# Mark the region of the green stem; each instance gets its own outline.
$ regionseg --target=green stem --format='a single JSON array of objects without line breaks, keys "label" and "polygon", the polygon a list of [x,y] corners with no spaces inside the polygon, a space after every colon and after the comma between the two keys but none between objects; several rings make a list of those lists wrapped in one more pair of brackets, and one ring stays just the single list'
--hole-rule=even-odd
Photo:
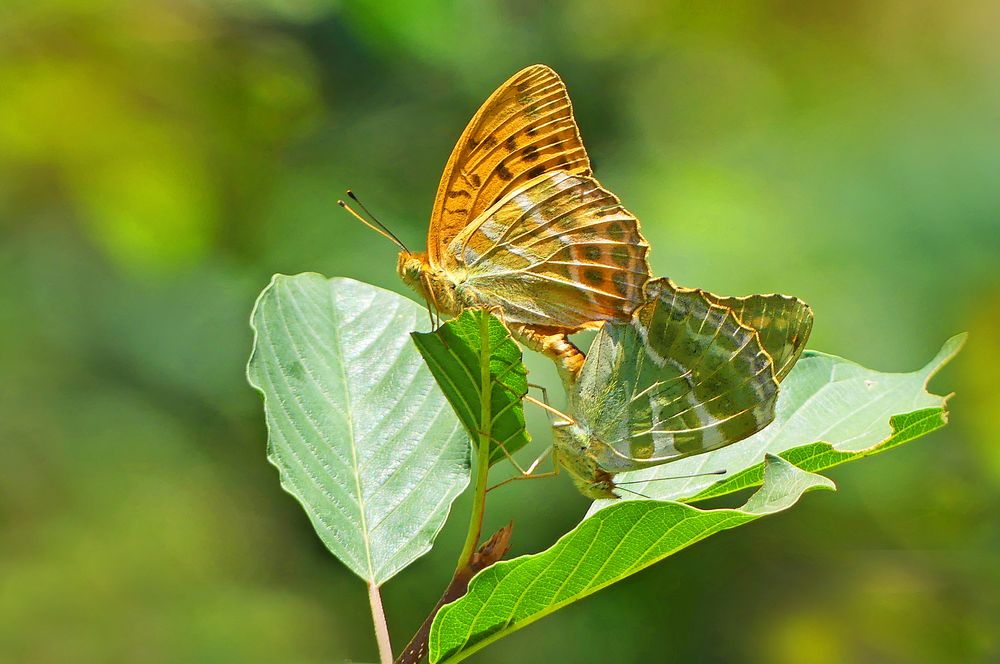
[{"label": "green stem", "polygon": [[485,508],[486,491],[488,482],[490,433],[492,426],[491,404],[492,400],[492,384],[490,370],[489,317],[486,312],[482,310],[480,321],[480,345],[481,411],[477,452],[477,461],[473,510],[465,543],[455,570],[460,571],[467,567],[477,547],[481,532]]}]

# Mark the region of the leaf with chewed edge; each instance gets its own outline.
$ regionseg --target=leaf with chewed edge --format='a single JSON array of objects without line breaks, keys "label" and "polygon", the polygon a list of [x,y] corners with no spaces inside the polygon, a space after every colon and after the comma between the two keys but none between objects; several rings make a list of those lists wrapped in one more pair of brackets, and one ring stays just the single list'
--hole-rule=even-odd
[{"label": "leaf with chewed edge", "polygon": [[935,430],[946,424],[945,398],[927,393],[926,382],[961,349],[965,334],[951,338],[932,361],[923,368],[908,374],[879,373],[830,355],[808,352],[782,385],[776,421],[762,432],[727,448],[647,470],[621,474],[615,479],[633,481],[654,476],[681,475],[723,467],[732,474],[717,484],[704,478],[684,478],[629,486],[656,498],[687,502],[762,485],[740,509],[701,510],[683,502],[660,502],[645,500],[596,501],[584,522],[545,552],[497,564],[472,580],[468,595],[442,609],[431,631],[431,662],[457,662],[499,638],[721,530],[729,529],[790,506],[809,488],[832,488],[832,481],[810,472],[885,451]]},{"label": "leaf with chewed edge", "polygon": [[498,563],[481,572],[473,579],[465,596],[441,609],[431,626],[430,662],[458,662],[490,643],[563,607],[643,569],[715,533],[742,525],[792,506],[803,493],[812,489],[834,489],[833,481],[804,471],[777,457],[767,456],[763,486],[741,508],[706,510],[675,502],[641,501],[619,502],[586,519],[545,552]]},{"label": "leaf with chewed edge", "polygon": [[[839,357],[808,350],[781,385],[774,421],[760,432],[728,447],[660,466],[618,475],[615,481],[628,481],[631,489],[655,499],[691,502],[719,496],[760,484],[763,472],[762,458],[768,453],[777,455],[810,472],[818,472],[842,463],[883,452],[942,427],[947,423],[946,397],[927,393],[928,380],[959,352],[966,339],[965,333],[948,339],[935,357],[918,371],[904,373],[887,373],[871,370]],[[720,469],[727,470],[727,475],[717,482],[711,477],[683,477]],[[618,501],[596,501],[589,510],[591,514]]]}]

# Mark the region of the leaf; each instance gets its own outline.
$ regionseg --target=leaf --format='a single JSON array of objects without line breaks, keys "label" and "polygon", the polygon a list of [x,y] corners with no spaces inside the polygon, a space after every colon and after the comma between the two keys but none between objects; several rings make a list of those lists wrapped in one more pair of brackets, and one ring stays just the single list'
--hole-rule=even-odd
[{"label": "leaf", "polygon": [[301,503],[326,547],[360,577],[379,586],[428,550],[447,517],[452,502],[468,484],[470,463],[468,438],[413,345],[408,334],[426,320],[426,310],[402,296],[352,280],[309,273],[294,276],[276,275],[259,297],[250,320],[256,336],[247,372],[250,383],[263,394],[268,432],[268,460],[278,468],[282,486]]},{"label": "leaf", "polygon": [[804,492],[813,489],[834,489],[833,483],[826,478],[803,471],[777,457],[767,456],[764,484],[740,509],[703,510],[679,503],[648,501],[621,501],[588,518],[544,552],[497,563],[478,574],[471,582],[466,596],[440,609],[431,629],[430,662],[457,662],[504,636],[605,587],[717,532],[736,527],[792,506]]},{"label": "leaf", "polygon": [[[911,374],[888,374],[871,371],[843,359],[811,352],[784,381],[777,422],[752,438],[722,450],[668,465],[670,475],[716,467],[721,459],[734,468],[736,459],[746,459],[736,476],[714,486],[726,488],[712,496],[763,483],[741,508],[703,510],[684,503],[641,500],[595,501],[588,517],[547,551],[496,564],[473,578],[466,596],[442,608],[431,627],[430,661],[459,661],[497,639],[715,533],[792,506],[804,491],[814,488],[833,488],[832,482],[809,471],[884,451],[944,425],[946,399],[926,393],[926,381],[962,347],[964,335],[950,339],[930,364]],[[672,492],[677,498],[704,497],[711,481],[693,485],[674,479]],[[758,443],[741,458],[729,453],[747,443]],[[640,487],[656,496],[663,481]],[[770,453],[768,445],[774,445],[791,460]],[[801,444],[802,439],[826,442]],[[700,466],[681,467],[696,461]]]},{"label": "leaf", "polygon": [[[502,442],[507,451],[512,454],[531,440],[526,430],[522,400],[527,391],[527,373],[522,361],[521,351],[501,321],[491,314],[481,309],[467,309],[459,316],[444,324],[435,332],[412,334],[414,341],[445,395],[451,403],[473,441],[479,440],[481,426],[480,422],[483,386],[480,378],[481,357],[488,356],[492,389],[490,399],[492,423],[489,432],[492,440]],[[504,452],[496,442],[491,442],[490,465],[506,457]],[[488,316],[488,337],[485,349],[482,342],[481,325],[483,316]]]},{"label": "leaf", "polygon": [[[911,373],[884,373],[871,370],[839,357],[808,350],[781,385],[775,420],[763,430],[741,442],[719,450],[648,469],[617,475],[616,481],[639,482],[628,487],[655,499],[693,501],[714,497],[761,484],[764,453],[779,455],[807,471],[816,472],[844,462],[878,453],[907,442],[945,425],[947,421],[946,397],[929,394],[926,389],[928,380],[961,349],[966,337],[963,333],[949,339],[935,357],[923,368]],[[681,479],[659,479],[701,473],[725,468],[727,476],[717,483],[711,476]],[[591,513],[618,501],[596,501],[590,509]]]}]

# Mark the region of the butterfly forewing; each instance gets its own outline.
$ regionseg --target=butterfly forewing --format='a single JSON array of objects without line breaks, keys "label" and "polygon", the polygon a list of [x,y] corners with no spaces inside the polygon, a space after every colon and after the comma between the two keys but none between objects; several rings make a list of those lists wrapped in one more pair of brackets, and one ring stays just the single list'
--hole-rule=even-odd
[{"label": "butterfly forewing", "polygon": [[787,375],[798,359],[805,347],[813,324],[813,316],[811,308],[803,301],[795,297],[779,294],[753,295],[742,297],[721,297],[704,291],[705,296],[714,303],[731,309],[743,324],[757,330],[762,345],[771,357],[774,365],[776,378],[780,382]]},{"label": "butterfly forewing", "polygon": [[[601,359],[592,366],[589,357],[580,382],[581,387],[604,383],[600,389],[614,403],[595,401],[582,394],[576,400],[590,410],[588,417],[598,438],[610,447],[608,458],[601,459],[601,466],[614,473],[704,452],[735,443],[762,429],[773,420],[778,389],[769,355],[763,350],[754,331],[740,323],[731,310],[714,304],[699,291],[675,288],[665,280],[656,280],[646,288],[651,299],[636,312],[631,326],[607,325],[595,341],[591,351]],[[587,375],[598,367],[604,374],[603,379]]]},{"label": "butterfly forewing", "polygon": [[590,175],[590,163],[582,143],[565,86],[556,73],[545,65],[534,65],[519,72],[499,87],[474,116],[452,152],[438,188],[429,228],[428,249],[430,262],[436,266],[447,265],[443,250],[467,225],[506,194],[544,173],[556,170],[585,175]]},{"label": "butterfly forewing", "polygon": [[502,306],[509,321],[533,325],[549,325],[556,320],[563,329],[578,329],[597,321],[627,319],[644,298],[643,287],[648,278],[647,245],[639,232],[637,219],[620,204],[618,198],[590,177],[557,172],[535,178],[497,203],[451,242],[448,252],[466,272],[467,285],[485,302]]}]

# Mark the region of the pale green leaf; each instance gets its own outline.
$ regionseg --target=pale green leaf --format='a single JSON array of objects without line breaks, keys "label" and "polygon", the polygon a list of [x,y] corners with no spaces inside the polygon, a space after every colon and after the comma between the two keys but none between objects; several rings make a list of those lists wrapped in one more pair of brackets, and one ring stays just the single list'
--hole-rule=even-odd
[{"label": "pale green leaf", "polygon": [[[413,339],[443,391],[474,441],[478,440],[481,433],[489,433],[490,439],[490,465],[507,457],[499,443],[511,454],[523,447],[531,440],[525,426],[522,400],[527,391],[527,373],[522,361],[521,351],[499,319],[481,309],[469,309],[431,333],[413,333]],[[481,431],[482,400],[481,361],[488,357],[491,384],[489,430]],[[482,316],[487,316],[486,339],[482,338]]]},{"label": "pale green leaf", "polygon": [[410,339],[410,332],[426,325],[426,310],[400,295],[355,281],[307,273],[294,276],[276,275],[258,299],[251,321],[256,337],[248,368],[248,381],[263,394],[268,432],[268,459],[278,468],[281,483],[303,506],[324,544],[358,576],[379,585],[429,550],[447,516],[452,502],[468,483],[470,462],[468,438]]},{"label": "pale green leaf", "polygon": [[498,563],[481,572],[473,579],[465,596],[441,609],[433,622],[430,638],[430,662],[459,661],[498,639],[607,586],[717,532],[735,527],[789,507],[806,491],[819,488],[832,489],[835,485],[826,478],[803,471],[777,457],[768,456],[763,486],[739,509],[704,510],[678,503],[649,501],[629,502],[622,501],[588,518],[544,552]]},{"label": "pale green leaf", "polygon": [[[617,475],[616,481],[639,482],[628,487],[655,499],[692,501],[721,495],[760,484],[762,474],[762,461],[766,453],[779,455],[807,471],[817,472],[846,461],[884,451],[941,427],[946,423],[945,397],[927,393],[927,381],[960,350],[965,338],[964,334],[950,338],[936,356],[921,369],[907,373],[885,373],[871,370],[837,356],[807,351],[781,385],[775,420],[763,430],[743,441],[715,451],[652,468]],[[715,477],[696,477],[684,479],[661,479],[696,474],[721,469],[728,471],[724,479],[717,481]],[[596,501],[591,508],[592,513],[617,501]],[[627,493],[623,499],[635,499]]]}]

